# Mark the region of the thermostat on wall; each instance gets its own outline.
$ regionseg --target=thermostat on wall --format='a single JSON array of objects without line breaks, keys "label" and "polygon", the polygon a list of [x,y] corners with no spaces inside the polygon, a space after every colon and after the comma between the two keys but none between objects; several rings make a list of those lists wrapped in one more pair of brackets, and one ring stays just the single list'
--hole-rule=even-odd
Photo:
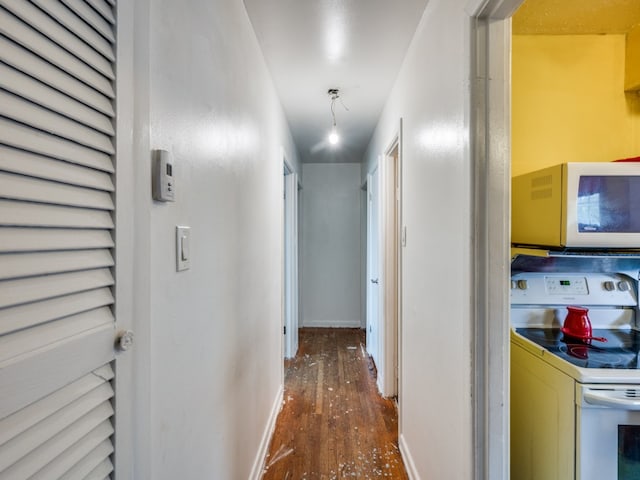
[{"label": "thermostat on wall", "polygon": [[175,186],[173,174],[173,164],[170,153],[165,150],[156,150],[153,152],[152,167],[152,195],[154,200],[166,202],[175,201]]}]

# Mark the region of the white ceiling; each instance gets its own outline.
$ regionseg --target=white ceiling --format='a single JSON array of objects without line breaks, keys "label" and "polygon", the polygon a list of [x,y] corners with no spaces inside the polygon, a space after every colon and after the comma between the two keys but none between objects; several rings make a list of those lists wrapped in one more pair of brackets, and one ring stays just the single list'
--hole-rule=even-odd
[{"label": "white ceiling", "polygon": [[[307,163],[334,162],[360,162],[428,0],[243,0],[260,44],[280,98],[302,161]],[[341,99],[348,111],[337,101],[335,107],[337,128],[341,137],[340,145],[331,147],[326,140],[332,125],[330,98],[326,91],[331,88],[339,88]]]}]

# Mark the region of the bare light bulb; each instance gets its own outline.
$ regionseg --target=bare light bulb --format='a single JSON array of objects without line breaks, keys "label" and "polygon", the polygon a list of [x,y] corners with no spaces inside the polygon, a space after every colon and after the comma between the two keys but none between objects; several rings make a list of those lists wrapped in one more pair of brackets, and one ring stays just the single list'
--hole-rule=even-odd
[{"label": "bare light bulb", "polygon": [[332,145],[337,145],[339,142],[340,138],[335,128],[335,126],[331,131],[328,137],[329,143]]}]

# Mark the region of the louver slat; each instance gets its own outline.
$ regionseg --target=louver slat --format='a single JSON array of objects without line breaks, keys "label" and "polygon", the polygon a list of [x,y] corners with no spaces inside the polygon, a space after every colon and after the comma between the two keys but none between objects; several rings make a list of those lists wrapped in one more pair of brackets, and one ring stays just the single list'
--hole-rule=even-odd
[{"label": "louver slat", "polygon": [[30,478],[41,470],[48,467],[48,463],[56,459],[74,453],[76,442],[90,442],[94,443],[96,438],[105,439],[113,433],[113,429],[108,419],[113,410],[100,408],[73,424],[37,449],[24,457],[5,471],[9,478]]},{"label": "louver slat", "polygon": [[109,400],[113,395],[113,389],[106,383],[83,396],[76,398],[67,405],[48,416],[33,427],[13,438],[0,450],[0,471],[5,470],[23,457],[25,452],[34,450],[63,430],[69,425],[77,421],[96,408],[111,409]]},{"label": "louver slat", "polygon": [[15,69],[0,63],[0,87],[20,97],[24,98],[50,110],[58,112],[68,117],[110,136],[114,133],[110,118],[50,87]]},{"label": "louver slat", "polygon": [[115,61],[111,45],[105,38],[101,36],[91,27],[82,21],[78,21],[78,17],[71,12],[60,3],[49,0],[31,0],[33,2],[63,25],[105,57],[111,61]]},{"label": "louver slat", "polygon": [[62,318],[113,304],[114,298],[109,288],[97,288],[97,289],[81,292],[37,302],[0,310],[0,335],[2,335],[42,324]]},{"label": "louver slat", "polygon": [[12,415],[0,420],[0,447],[4,444],[62,408],[76,399],[104,385],[110,386],[109,382],[114,376],[113,371],[109,365],[105,365],[69,384],[40,400],[25,407]]},{"label": "louver slat", "polygon": [[57,22],[32,4],[23,0],[3,0],[2,6],[7,9],[44,35],[93,68],[110,79],[114,79],[113,71],[110,62],[93,49],[63,27]]},{"label": "louver slat", "polygon": [[41,277],[5,281],[0,292],[0,308],[21,305],[27,303],[94,289],[113,285],[113,278],[108,268],[90,271],[66,273]]},{"label": "louver slat", "polygon": [[110,174],[93,169],[61,161],[48,157],[0,145],[0,171],[4,171],[47,180],[51,180],[63,183],[112,192],[115,190]]},{"label": "louver slat", "polygon": [[40,57],[28,50],[5,38],[0,35],[0,60],[54,88],[110,117],[115,115],[110,99],[78,80],[74,77],[52,65]]},{"label": "louver slat", "polygon": [[[100,428],[93,431],[82,439],[77,442],[74,448],[68,450],[59,455],[43,469],[29,479],[32,480],[48,480],[51,478],[61,478],[81,461],[91,460],[95,463],[96,459],[91,459],[90,455],[99,447],[104,446],[97,453],[102,455],[101,460],[108,458],[108,452],[105,456],[105,452],[113,449],[107,433],[110,429]],[[111,406],[106,402],[104,409],[107,405]],[[109,431],[113,432],[113,428]]]},{"label": "louver slat", "polygon": [[19,122],[55,135],[98,150],[108,154],[114,153],[114,149],[109,136],[73,121],[64,116],[58,114],[30,102],[26,102],[20,97],[0,90],[0,102],[3,106],[3,115]]},{"label": "louver slat", "polygon": [[102,268],[113,266],[114,262],[110,252],[106,250],[99,249],[65,252],[45,252],[10,254],[0,255],[0,280],[50,274]]},{"label": "louver slat", "polygon": [[45,36],[36,31],[5,10],[0,9],[0,32],[13,40],[29,49],[38,55],[102,93],[111,99],[115,97],[110,80],[56,44],[52,42]]},{"label": "louver slat", "polygon": [[0,225],[15,226],[65,227],[74,228],[113,228],[113,221],[108,211],[95,210],[39,204],[12,201],[0,199]]},{"label": "louver slat", "polygon": [[111,7],[103,0],[87,0],[88,3],[104,18],[112,25],[115,23],[115,18],[113,15]]},{"label": "louver slat", "polygon": [[[114,470],[113,465],[108,458],[99,465],[91,472],[84,478],[88,479],[105,480],[111,480],[110,473]],[[66,480],[66,477],[64,477],[60,480]]]},{"label": "louver slat", "polygon": [[102,192],[97,190],[84,188],[17,175],[0,172],[0,196],[8,199],[76,207],[81,207],[102,210],[113,210],[114,206],[111,196],[108,192]]},{"label": "louver slat", "polygon": [[108,155],[64,139],[28,127],[0,117],[0,143],[62,160],[108,172],[113,172],[113,165]]},{"label": "louver slat", "polygon": [[1,230],[0,237],[2,241],[0,245],[0,253],[38,251],[42,250],[45,244],[48,251],[65,250],[78,250],[103,248],[107,249],[114,246],[113,239],[107,230],[51,229],[44,230],[39,228],[10,228],[6,227]]},{"label": "louver slat", "polygon": [[115,40],[111,26],[108,22],[82,0],[62,0],[64,4],[76,13],[76,14],[90,25],[109,41],[114,42]]},{"label": "louver slat", "polygon": [[113,465],[110,460],[109,457],[113,451],[113,447],[110,440],[104,440],[96,447],[64,474],[60,476],[60,480],[81,480],[87,478],[104,478],[110,474],[113,470]]}]

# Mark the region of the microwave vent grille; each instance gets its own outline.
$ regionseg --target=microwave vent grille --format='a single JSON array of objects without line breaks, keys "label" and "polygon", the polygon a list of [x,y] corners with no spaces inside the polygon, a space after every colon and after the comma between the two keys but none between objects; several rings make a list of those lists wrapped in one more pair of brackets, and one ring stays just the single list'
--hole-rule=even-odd
[{"label": "microwave vent grille", "polygon": [[551,198],[553,195],[552,183],[553,181],[552,175],[541,175],[531,179],[531,200],[541,200]]},{"label": "microwave vent grille", "polygon": [[532,179],[531,182],[531,187],[534,188],[538,188],[542,187],[549,186],[552,184],[553,178],[552,180],[552,175],[542,175],[544,176],[539,176]]},{"label": "microwave vent grille", "polygon": [[534,200],[539,200],[548,198],[552,197],[552,192],[553,192],[551,188],[548,188],[544,189],[531,191],[531,199]]}]

